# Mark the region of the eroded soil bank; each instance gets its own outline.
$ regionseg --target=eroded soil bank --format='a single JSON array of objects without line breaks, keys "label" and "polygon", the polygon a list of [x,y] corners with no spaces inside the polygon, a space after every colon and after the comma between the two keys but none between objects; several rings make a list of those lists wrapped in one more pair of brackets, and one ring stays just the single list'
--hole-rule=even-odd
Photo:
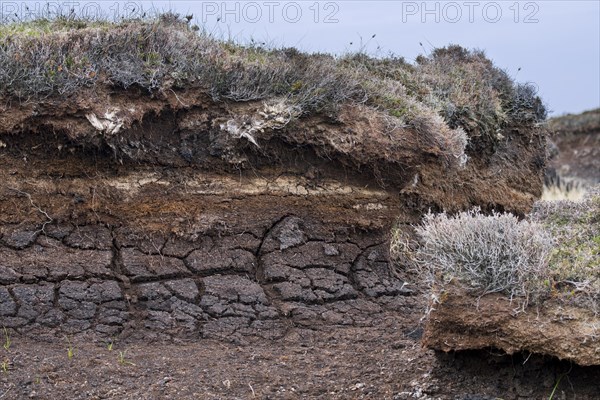
[{"label": "eroded soil bank", "polygon": [[[63,335],[91,331],[104,335],[151,337],[164,334],[186,337],[282,337],[291,325],[325,319],[346,325],[381,314],[387,304],[412,293],[387,262],[391,224],[416,223],[425,209],[462,209],[474,205],[525,213],[540,193],[544,134],[530,129],[507,129],[504,142],[486,150],[486,140],[475,138],[466,157],[455,161],[439,148],[445,144],[425,142],[414,129],[403,129],[389,136],[383,115],[355,106],[342,107],[337,117],[316,116],[281,125],[282,104],[250,103],[213,104],[197,92],[174,92],[151,100],[139,94],[95,90],[93,103],[85,95],[31,106],[11,104],[2,117],[2,166],[0,173],[2,324],[23,334]],[[330,305],[344,308],[344,313],[328,312]]]},{"label": "eroded soil bank", "polygon": [[394,275],[387,261],[387,239],[394,216],[401,214],[398,197],[367,182],[321,177],[312,179],[278,170],[217,174],[186,168],[167,168],[130,165],[123,167],[111,160],[92,160],[87,159],[70,155],[59,161],[31,157],[30,169],[3,169],[2,234],[2,325],[31,336],[47,335],[59,337],[90,331],[109,337],[212,337],[243,342],[247,336],[281,338],[296,323],[310,325],[325,320],[338,324],[374,324],[387,305],[411,293]]},{"label": "eroded soil bank", "polygon": [[[14,105],[3,116],[0,180],[0,318],[13,343],[3,354],[8,372],[2,375],[3,396],[19,398],[282,398],[537,398],[547,396],[561,375],[569,371],[558,387],[565,397],[594,398],[599,370],[576,368],[551,360],[498,357],[487,354],[464,354],[440,359],[420,346],[421,320],[426,304],[389,263],[389,240],[391,225],[416,223],[426,210],[460,210],[474,205],[525,214],[541,191],[544,135],[515,126],[494,146],[474,137],[465,164],[449,158],[409,128],[396,141],[391,141],[380,118],[354,108],[343,110],[337,118],[313,116],[287,126],[254,131],[251,139],[234,135],[226,122],[260,114],[261,104],[211,105],[192,93],[176,93],[150,102],[134,95],[98,93],[94,104],[75,100],[62,107],[52,104],[31,109]],[[76,349],[73,359],[66,357],[69,345]]]},{"label": "eroded soil bank", "polygon": [[432,306],[423,342],[428,347],[445,351],[471,349],[496,348],[511,354],[525,350],[537,354],[544,354],[571,361],[581,365],[598,365],[600,358],[600,347],[597,339],[598,319],[593,311],[582,306],[566,304],[560,300],[548,300],[537,306],[533,305],[522,310],[518,300],[512,301],[504,295],[490,295],[477,298],[456,288],[451,288],[444,293],[444,299]]},{"label": "eroded soil bank", "polygon": [[545,180],[547,185],[555,185],[569,190],[576,189],[584,189],[600,183],[600,108],[575,115],[567,115],[551,119],[548,125],[553,134],[550,143],[550,155]]}]

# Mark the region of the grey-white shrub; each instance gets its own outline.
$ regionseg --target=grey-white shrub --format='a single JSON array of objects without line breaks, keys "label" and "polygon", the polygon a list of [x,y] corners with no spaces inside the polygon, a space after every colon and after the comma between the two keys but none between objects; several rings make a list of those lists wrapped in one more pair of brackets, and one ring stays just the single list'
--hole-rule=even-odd
[{"label": "grey-white shrub", "polygon": [[486,216],[477,209],[452,216],[445,214],[428,214],[416,229],[421,242],[415,254],[415,264],[422,276],[427,276],[431,285],[444,285],[454,281],[476,295],[482,295],[499,292],[513,297],[521,297],[523,305],[538,299],[548,290],[548,258],[552,245],[552,238],[539,223],[521,220],[509,213],[495,213]]}]

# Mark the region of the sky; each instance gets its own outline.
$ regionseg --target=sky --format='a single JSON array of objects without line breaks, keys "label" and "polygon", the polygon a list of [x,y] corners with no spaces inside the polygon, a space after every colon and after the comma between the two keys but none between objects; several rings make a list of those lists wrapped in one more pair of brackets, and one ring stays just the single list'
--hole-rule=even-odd
[{"label": "sky", "polygon": [[384,56],[391,53],[412,61],[420,54],[429,53],[433,48],[454,44],[484,50],[497,66],[504,69],[519,82],[535,83],[552,116],[579,112],[600,107],[600,0],[580,1],[461,1],[315,1],[260,0],[254,1],[70,1],[0,1],[0,11],[6,16],[16,6],[18,14],[24,13],[23,6],[27,5],[36,13],[43,13],[48,4],[51,10],[74,8],[78,14],[92,14],[98,10],[113,17],[124,16],[154,10],[170,10],[183,14],[194,14],[193,22],[218,36],[246,42],[252,39],[273,46],[297,47],[305,51],[341,54],[361,50],[376,56]]}]

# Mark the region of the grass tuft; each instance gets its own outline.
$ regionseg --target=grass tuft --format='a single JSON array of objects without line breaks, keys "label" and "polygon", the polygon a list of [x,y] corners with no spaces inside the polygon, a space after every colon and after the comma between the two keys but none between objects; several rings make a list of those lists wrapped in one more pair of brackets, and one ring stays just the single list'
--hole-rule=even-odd
[{"label": "grass tuft", "polygon": [[6,327],[3,327],[4,337],[4,339],[3,348],[8,351],[10,348],[12,344],[12,343],[9,332],[8,331]]},{"label": "grass tuft", "polygon": [[555,240],[556,246],[552,251],[549,259],[550,277],[553,289],[553,294],[567,301],[580,304],[596,313],[600,313],[600,186],[588,191],[580,201],[561,200],[549,202],[543,201],[536,203],[531,219],[543,225],[544,229],[551,233]]},{"label": "grass tuft", "polygon": [[126,352],[128,351],[124,350],[126,351],[119,351],[118,357],[117,359],[120,365],[128,365],[135,366],[136,364],[130,361],[126,358]]},{"label": "grass tuft", "polygon": [[75,348],[72,344],[69,338],[67,338],[67,356],[69,360],[72,360],[74,358],[75,354]]}]

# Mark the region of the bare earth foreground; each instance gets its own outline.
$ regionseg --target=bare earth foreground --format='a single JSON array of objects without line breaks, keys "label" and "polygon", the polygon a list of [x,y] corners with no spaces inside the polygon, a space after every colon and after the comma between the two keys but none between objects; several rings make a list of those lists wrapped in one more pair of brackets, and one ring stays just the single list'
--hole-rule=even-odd
[{"label": "bare earth foreground", "polygon": [[250,344],[239,344],[205,339],[188,342],[171,341],[116,343],[110,352],[105,343],[73,342],[74,356],[69,360],[67,341],[42,342],[15,337],[9,352],[2,352],[11,362],[8,372],[0,375],[3,398],[70,399],[288,399],[312,398],[333,399],[480,399],[547,399],[560,378],[554,399],[597,399],[600,392],[600,367],[583,368],[534,355],[505,356],[493,351],[436,354],[420,346],[417,319],[408,316],[419,314],[410,298],[403,309],[408,318],[389,322],[378,329],[345,328],[304,330],[295,328],[280,340],[258,340]]}]

